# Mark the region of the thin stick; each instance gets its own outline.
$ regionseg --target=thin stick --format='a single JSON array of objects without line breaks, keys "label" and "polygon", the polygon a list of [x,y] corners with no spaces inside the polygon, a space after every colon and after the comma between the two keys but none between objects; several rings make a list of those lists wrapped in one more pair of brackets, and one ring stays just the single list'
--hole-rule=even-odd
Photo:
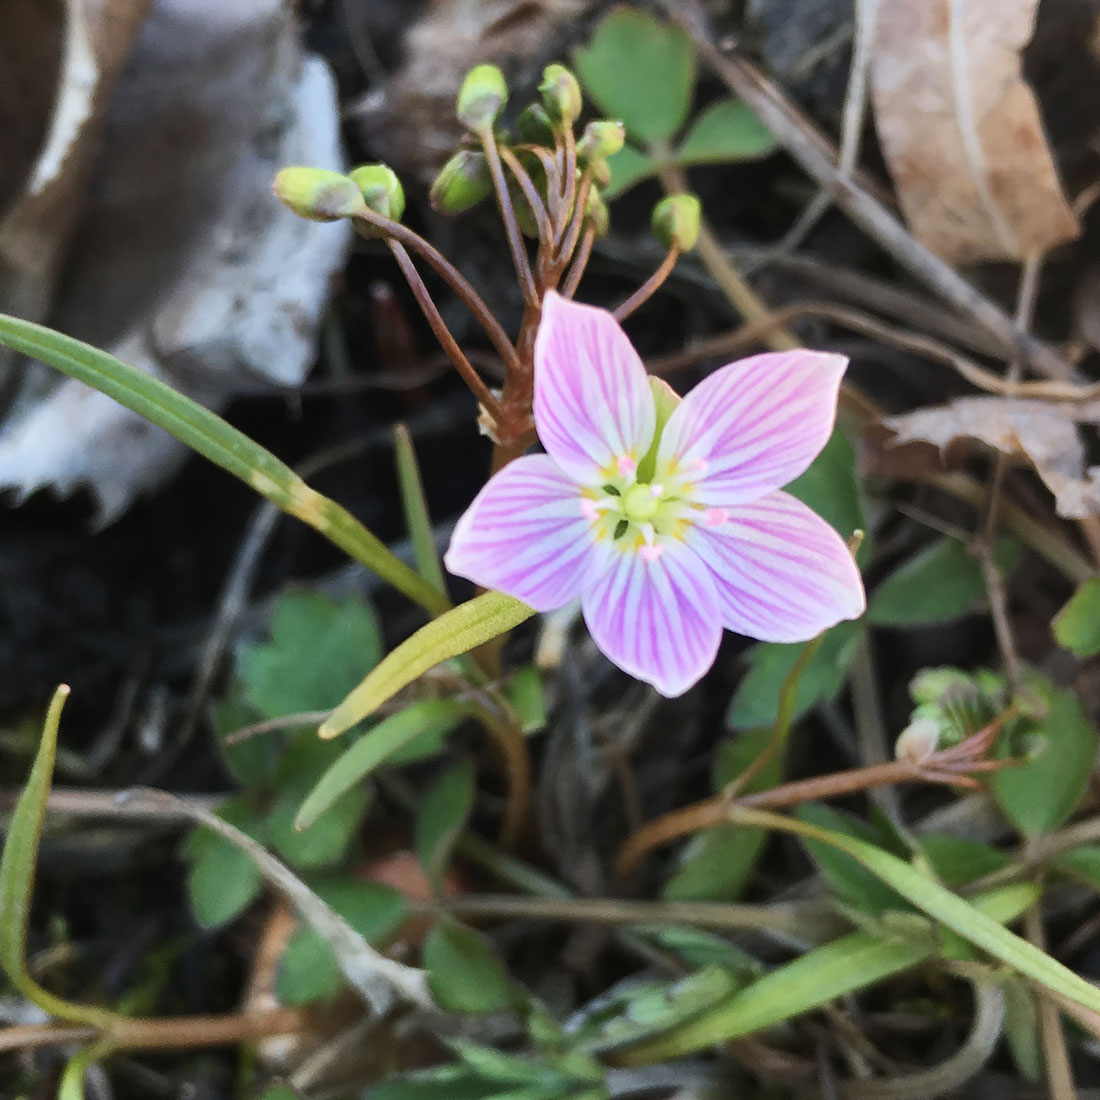
[{"label": "thin stick", "polygon": [[[1040,1036],[1050,1100],[1075,1100],[1077,1093],[1066,1043],[1057,1004],[1039,991],[1037,1002]],[[1045,933],[1041,910],[1041,902],[1037,902],[1024,914],[1024,930],[1026,938],[1040,950],[1046,951]]]},{"label": "thin stick", "polygon": [[679,248],[673,244],[663,261],[648,279],[639,287],[619,306],[612,312],[616,320],[621,321],[628,317],[650,298],[665,281],[673,269],[681,253]]},{"label": "thin stick", "polygon": [[539,298],[531,265],[511,200],[503,170],[500,152],[493,134],[488,128],[480,136],[493,183],[513,262],[525,303],[529,306],[538,302]]},{"label": "thin stick", "polygon": [[422,256],[461,299],[485,331],[507,368],[512,371],[518,364],[518,355],[507,333],[480,296],[449,260],[423,238],[400,223],[381,216],[368,209],[354,216],[353,221],[363,223],[371,229],[363,234],[370,239],[380,234],[384,239],[396,241]]},{"label": "thin stick", "polygon": [[435,336],[471,391],[497,424],[502,422],[503,410],[499,401],[480,377],[457,343],[444,321],[404,246],[399,241],[389,240],[388,244]]},{"label": "thin stick", "polygon": [[840,171],[833,147],[808,118],[752,63],[734,53],[723,54],[717,49],[698,0],[662,0],[671,18],[685,28],[700,55],[731,90],[748,104],[806,172],[824,188],[847,215],[913,275],[995,336],[1009,354],[1022,353],[1034,368],[1048,377],[1070,381],[1074,373],[1071,365],[1049,347],[1020,329],[1011,317],[911,235],[898,219],[867,191]]},{"label": "thin stick", "polygon": [[595,239],[596,229],[595,224],[589,223],[580,242],[567,276],[560,289],[564,297],[571,298],[575,295],[590,258]]},{"label": "thin stick", "polygon": [[549,215],[533,181],[511,149],[506,146],[500,146],[499,152],[502,159],[508,167],[524,195],[538,224],[540,240],[551,242],[553,234]]}]

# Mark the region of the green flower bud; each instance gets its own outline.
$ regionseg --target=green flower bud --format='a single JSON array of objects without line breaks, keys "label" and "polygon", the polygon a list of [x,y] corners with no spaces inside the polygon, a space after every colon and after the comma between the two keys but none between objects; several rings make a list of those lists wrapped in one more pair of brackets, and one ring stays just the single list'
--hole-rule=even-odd
[{"label": "green flower bud", "polygon": [[611,181],[611,170],[607,161],[603,160],[595,160],[589,163],[588,167],[591,173],[593,181],[598,187],[607,188]]},{"label": "green flower bud", "polygon": [[623,122],[616,120],[597,120],[588,123],[577,145],[577,154],[582,159],[590,161],[602,161],[620,151],[625,143],[625,128]]},{"label": "green flower bud", "polygon": [[551,120],[572,125],[580,115],[582,108],[582,99],[580,87],[574,75],[566,68],[559,64],[551,64],[544,69],[543,80],[539,88],[545,108]]},{"label": "green flower bud", "polygon": [[681,252],[688,252],[693,248],[698,238],[701,214],[700,201],[695,195],[688,193],[681,193],[668,196],[660,201],[654,209],[651,224],[654,234],[665,248],[677,247]]},{"label": "green flower bud", "polygon": [[447,161],[433,184],[429,196],[431,204],[438,212],[446,214],[459,214],[474,206],[492,192],[492,180],[484,154],[470,150],[461,150]]},{"label": "green flower bud", "polygon": [[521,112],[516,122],[516,128],[521,139],[525,142],[533,145],[552,146],[554,141],[553,129],[551,120],[545,109],[540,104],[532,104]]},{"label": "green flower bud", "polygon": [[316,221],[333,221],[353,215],[364,209],[364,199],[356,183],[344,174],[329,170],[300,166],[292,166],[280,170],[274,179],[273,190],[278,199],[300,217]]},{"label": "green flower bud", "polygon": [[589,193],[586,210],[586,217],[594,227],[596,239],[601,239],[607,235],[609,230],[609,213],[607,205],[599,191],[596,187],[592,187]]},{"label": "green flower bud", "polygon": [[402,185],[398,177],[387,165],[381,164],[359,166],[350,173],[350,177],[358,186],[365,204],[374,212],[393,221],[400,221],[405,208],[405,197]]},{"label": "green flower bud", "polygon": [[509,92],[501,69],[493,65],[483,64],[475,67],[467,74],[457,97],[456,108],[457,117],[471,132],[480,133],[490,130],[506,104]]}]

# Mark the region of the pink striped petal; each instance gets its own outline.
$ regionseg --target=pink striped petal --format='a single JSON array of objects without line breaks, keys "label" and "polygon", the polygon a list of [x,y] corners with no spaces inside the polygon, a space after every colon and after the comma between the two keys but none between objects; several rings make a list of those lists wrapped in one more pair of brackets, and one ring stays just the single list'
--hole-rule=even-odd
[{"label": "pink striped petal", "polygon": [[662,695],[675,698],[698,681],[714,662],[722,631],[716,609],[717,595],[710,571],[681,541],[664,539],[659,557],[602,544],[603,568],[587,584],[582,594],[582,609],[591,634],[601,651],[623,670],[653,685]]},{"label": "pink striped petal", "polygon": [[840,621],[859,617],[865,609],[865,596],[859,571],[849,550],[835,530],[808,507],[786,492],[775,491],[756,501],[717,511],[720,521],[713,526],[701,524],[692,529],[688,542],[714,574],[724,624],[728,629],[763,641],[794,642],[807,640]]},{"label": "pink striped petal", "polygon": [[684,398],[663,429],[658,454],[658,469],[675,459],[679,471],[693,479],[693,498],[704,503],[725,506],[751,501],[790,482],[806,469],[828,439],[834,424],[840,381],[848,359],[835,354],[796,350],[755,356],[725,366],[701,382]]},{"label": "pink striped petal", "polygon": [[580,595],[584,574],[591,569],[595,546],[592,521],[582,516],[580,488],[546,455],[530,455],[515,460],[491,478],[456,525],[444,562],[449,572],[521,599],[540,612],[559,609]]},{"label": "pink striped petal", "polygon": [[651,444],[655,429],[655,408],[645,369],[630,341],[609,312],[570,301],[551,291],[544,297],[542,318],[534,346],[534,418],[540,441],[562,469],[585,484],[597,484],[606,469],[622,457],[639,462]]}]

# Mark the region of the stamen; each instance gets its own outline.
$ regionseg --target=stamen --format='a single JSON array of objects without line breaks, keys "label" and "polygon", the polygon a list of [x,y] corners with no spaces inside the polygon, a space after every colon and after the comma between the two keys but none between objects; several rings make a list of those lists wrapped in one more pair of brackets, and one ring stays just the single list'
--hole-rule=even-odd
[{"label": "stamen", "polygon": [[642,558],[647,562],[652,563],[659,559],[665,550],[664,545],[658,544],[641,546],[640,553]]},{"label": "stamen", "polygon": [[591,521],[597,519],[600,513],[600,509],[596,502],[586,497],[582,497],[580,503],[581,514],[586,519]]},{"label": "stamen", "polygon": [[694,460],[691,465],[692,470],[701,474],[707,470],[709,463],[704,459],[700,457]]},{"label": "stamen", "polygon": [[621,475],[626,476],[630,476],[636,472],[636,461],[629,455],[620,455],[616,461],[616,467]]},{"label": "stamen", "polygon": [[664,487],[659,484],[651,484],[649,488],[649,494],[655,499],[661,497],[664,491]]},{"label": "stamen", "polygon": [[716,527],[726,522],[728,518],[728,513],[726,509],[716,507],[714,508],[709,508],[703,513],[702,520],[703,524],[709,527]]}]

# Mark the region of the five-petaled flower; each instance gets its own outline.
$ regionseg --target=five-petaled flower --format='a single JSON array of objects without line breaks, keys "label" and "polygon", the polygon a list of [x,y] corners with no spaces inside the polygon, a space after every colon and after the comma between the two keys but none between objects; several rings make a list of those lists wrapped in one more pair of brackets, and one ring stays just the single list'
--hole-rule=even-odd
[{"label": "five-petaled flower", "polygon": [[682,693],[704,674],[716,656],[723,627],[767,642],[805,641],[840,620],[858,617],[866,607],[863,586],[851,553],[834,528],[781,488],[805,470],[827,442],[833,427],[844,356],[802,350],[757,355],[719,368],[680,401],[666,384],[647,375],[638,354],[610,313],[548,293],[534,351],[534,420],[546,453],[521,457],[493,476],[458,522],[445,561],[450,572],[523,600],[538,611],[555,610],[579,598],[591,636],[611,661],[668,697]]}]

